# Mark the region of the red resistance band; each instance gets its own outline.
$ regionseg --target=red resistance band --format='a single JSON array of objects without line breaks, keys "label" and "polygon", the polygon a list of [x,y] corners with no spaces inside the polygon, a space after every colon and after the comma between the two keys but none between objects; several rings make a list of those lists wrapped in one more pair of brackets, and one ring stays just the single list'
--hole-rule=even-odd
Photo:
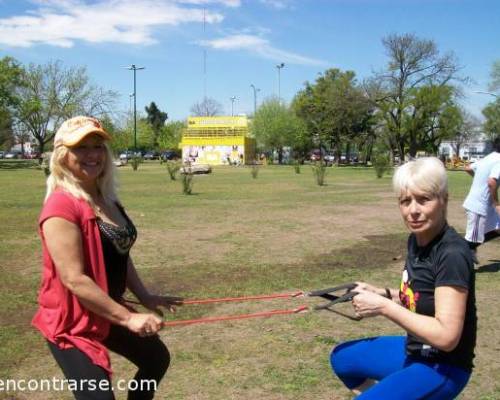
[{"label": "red resistance band", "polygon": [[[307,311],[310,307],[303,305],[293,309],[283,309],[247,314],[230,315],[214,317],[209,317],[196,319],[186,320],[166,321],[161,324],[164,326],[174,326],[189,325],[203,323],[209,323],[222,321],[244,319],[264,317],[279,315],[294,314]],[[299,292],[280,294],[233,297],[205,299],[187,300],[183,302],[183,305],[205,304],[229,302],[237,302],[259,300],[263,300],[293,298],[303,296],[305,292],[299,291]],[[139,302],[129,300],[125,300],[127,303],[140,304]]]},{"label": "red resistance band", "polygon": [[298,297],[304,295],[305,292],[299,291],[294,293],[275,294],[267,295],[263,295],[245,296],[239,297],[217,298],[207,299],[187,300],[182,303],[186,305],[193,304],[204,304],[224,302],[237,302],[257,300],[264,300],[280,298],[291,298]]},{"label": "red resistance band", "polygon": [[248,314],[231,315],[227,316],[211,317],[196,319],[186,320],[170,321],[161,323],[164,326],[172,326],[187,325],[203,323],[208,323],[231,320],[247,319],[252,318],[262,317],[266,317],[278,315],[292,314],[307,311],[309,306],[303,305],[297,308],[293,309],[289,309],[277,310]]}]

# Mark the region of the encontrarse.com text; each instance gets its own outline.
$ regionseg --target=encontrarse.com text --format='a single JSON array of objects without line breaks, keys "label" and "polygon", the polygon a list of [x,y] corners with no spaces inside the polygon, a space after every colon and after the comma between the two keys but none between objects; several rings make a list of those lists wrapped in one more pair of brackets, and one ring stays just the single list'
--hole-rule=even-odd
[{"label": "encontrarse.com text", "polygon": [[148,391],[152,390],[156,391],[157,382],[154,380],[117,380],[113,386],[111,382],[106,380],[88,379],[62,379],[54,377],[50,379],[0,379],[0,392],[13,392],[17,391],[24,392],[34,392],[43,391],[47,392],[56,391],[81,391],[85,390],[92,391],[126,391],[130,390],[135,391]]}]

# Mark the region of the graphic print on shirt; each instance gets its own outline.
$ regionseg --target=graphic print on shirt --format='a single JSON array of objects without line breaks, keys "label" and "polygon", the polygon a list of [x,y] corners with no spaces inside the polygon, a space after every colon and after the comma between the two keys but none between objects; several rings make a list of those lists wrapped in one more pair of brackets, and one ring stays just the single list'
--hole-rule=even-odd
[{"label": "graphic print on shirt", "polygon": [[409,276],[406,268],[403,272],[402,277],[399,296],[401,302],[404,307],[413,312],[416,312],[416,305],[418,301],[419,297],[419,292],[414,293],[410,286]]}]

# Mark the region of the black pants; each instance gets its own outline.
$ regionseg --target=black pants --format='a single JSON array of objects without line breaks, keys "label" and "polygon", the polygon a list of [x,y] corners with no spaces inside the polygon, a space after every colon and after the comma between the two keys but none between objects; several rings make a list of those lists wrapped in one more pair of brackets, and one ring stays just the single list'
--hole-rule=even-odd
[{"label": "black pants", "polygon": [[[153,399],[155,387],[151,380],[156,381],[156,388],[170,364],[170,355],[167,348],[157,335],[148,337],[141,337],[122,327],[112,325],[108,337],[103,344],[110,350],[126,358],[139,368],[131,385],[132,389],[128,391],[128,400],[146,400]],[[109,375],[104,369],[92,363],[88,356],[76,348],[61,350],[55,344],[48,342],[51,351],[69,383],[76,382],[80,387],[72,392],[77,400],[115,400]],[[122,381],[123,388],[115,388],[115,390],[126,388],[128,383]],[[106,387],[110,390],[99,390]]]},{"label": "black pants", "polygon": [[467,242],[469,246],[470,249],[475,250],[482,244],[486,243],[491,240],[496,239],[494,238],[500,237],[500,233],[494,230],[493,231],[487,232],[484,236],[484,241],[483,243]]}]

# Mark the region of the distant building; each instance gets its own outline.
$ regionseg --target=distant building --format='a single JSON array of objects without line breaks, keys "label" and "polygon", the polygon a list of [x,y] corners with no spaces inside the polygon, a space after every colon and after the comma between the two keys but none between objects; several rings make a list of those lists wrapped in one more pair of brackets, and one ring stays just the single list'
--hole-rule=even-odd
[{"label": "distant building", "polygon": [[181,142],[179,146],[182,150],[182,157],[183,161],[195,164],[224,165],[232,165],[251,164],[255,159],[255,139],[249,137],[248,120],[246,116],[217,116],[213,117],[188,117],[187,126],[183,133]]},{"label": "distant building", "polygon": [[491,152],[491,146],[484,133],[478,131],[478,134],[470,140],[466,141],[460,145],[459,153],[456,154],[457,143],[454,141],[443,141],[439,147],[439,154],[451,159],[457,156],[463,160],[472,161],[482,158]]},{"label": "distant building", "polygon": [[19,152],[24,154],[25,155],[30,155],[35,153],[36,149],[36,144],[35,144],[28,141],[21,144],[19,143],[12,146],[11,151]]}]

